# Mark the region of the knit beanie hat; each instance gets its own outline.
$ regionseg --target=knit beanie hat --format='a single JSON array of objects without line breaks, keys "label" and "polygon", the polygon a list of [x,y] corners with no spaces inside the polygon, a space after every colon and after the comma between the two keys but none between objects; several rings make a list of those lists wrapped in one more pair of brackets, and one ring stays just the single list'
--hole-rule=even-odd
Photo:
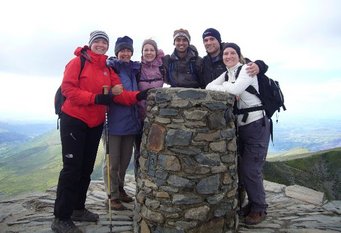
[{"label": "knit beanie hat", "polygon": [[206,29],[203,33],[202,37],[203,39],[208,36],[211,36],[217,39],[220,44],[221,42],[221,36],[218,30],[217,30],[213,28],[210,28]]},{"label": "knit beanie hat", "polygon": [[108,43],[109,45],[109,38],[107,34],[103,31],[96,30],[90,33],[89,45],[91,48],[91,45],[94,41],[95,40],[100,38],[106,40]]},{"label": "knit beanie hat", "polygon": [[189,33],[188,30],[184,29],[180,28],[182,29],[175,30],[173,36],[173,40],[177,39],[176,38],[181,36],[186,38],[190,44],[190,42],[191,38]]},{"label": "knit beanie hat", "polygon": [[234,49],[237,53],[239,56],[240,59],[241,57],[241,52],[240,48],[237,44],[233,43],[225,43],[223,46],[223,52],[226,48],[230,47]]},{"label": "knit beanie hat", "polygon": [[147,39],[143,41],[142,47],[142,51],[143,53],[143,49],[146,44],[149,44],[153,46],[157,54],[158,50],[157,44],[154,40],[150,39]]},{"label": "knit beanie hat", "polygon": [[114,50],[116,57],[118,54],[118,52],[124,49],[129,49],[132,53],[134,52],[133,45],[133,41],[130,37],[126,36],[122,37],[118,37],[116,42],[115,45],[115,52]]}]

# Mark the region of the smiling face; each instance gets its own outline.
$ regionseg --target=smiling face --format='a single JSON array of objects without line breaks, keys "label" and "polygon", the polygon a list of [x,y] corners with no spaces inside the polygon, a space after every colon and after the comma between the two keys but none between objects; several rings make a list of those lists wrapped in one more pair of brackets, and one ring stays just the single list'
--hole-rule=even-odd
[{"label": "smiling face", "polygon": [[230,68],[234,66],[238,63],[240,58],[239,57],[238,52],[237,54],[236,50],[231,47],[228,47],[224,49],[223,54],[223,61],[226,66],[226,67]]},{"label": "smiling face", "polygon": [[204,46],[208,54],[212,57],[216,57],[220,52],[220,44],[218,40],[214,37],[212,36],[208,36],[203,39]]},{"label": "smiling face", "polygon": [[177,36],[179,37],[175,38],[174,43],[175,47],[178,52],[182,53],[186,52],[186,51],[189,46],[189,41],[185,38],[187,37],[181,36]]},{"label": "smiling face", "polygon": [[130,49],[125,48],[121,50],[120,50],[117,55],[117,57],[118,59],[123,61],[125,62],[129,62],[131,59],[133,53],[132,52]]},{"label": "smiling face", "polygon": [[95,53],[98,54],[104,54],[108,51],[109,45],[107,40],[100,38],[96,39],[91,43],[90,49]]},{"label": "smiling face", "polygon": [[150,44],[145,44],[142,51],[142,55],[145,60],[145,61],[150,62],[152,62],[156,57],[156,51],[154,47]]}]

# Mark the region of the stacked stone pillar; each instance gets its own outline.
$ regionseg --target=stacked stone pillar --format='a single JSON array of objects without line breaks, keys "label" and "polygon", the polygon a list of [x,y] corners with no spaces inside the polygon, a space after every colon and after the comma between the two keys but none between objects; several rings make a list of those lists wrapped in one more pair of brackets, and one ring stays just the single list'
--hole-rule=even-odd
[{"label": "stacked stone pillar", "polygon": [[137,178],[136,197],[134,223],[134,233],[217,233],[234,232],[238,224],[236,195],[237,189],[237,173],[236,142],[233,109],[234,96],[225,93],[198,89],[178,88],[162,88],[151,90],[147,99],[147,117],[145,121],[141,146],[140,168]]}]

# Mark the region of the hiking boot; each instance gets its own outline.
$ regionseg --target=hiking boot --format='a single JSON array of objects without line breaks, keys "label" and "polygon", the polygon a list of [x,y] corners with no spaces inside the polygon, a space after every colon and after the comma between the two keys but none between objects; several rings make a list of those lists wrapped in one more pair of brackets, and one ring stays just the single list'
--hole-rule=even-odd
[{"label": "hiking boot", "polygon": [[[127,206],[126,208],[119,199],[113,199],[109,202],[111,202],[111,209],[114,210],[120,211],[125,210],[127,210]],[[106,203],[107,209],[108,207],[108,200]]]},{"label": "hiking boot", "polygon": [[71,216],[71,219],[74,221],[80,221],[93,222],[97,222],[99,219],[99,215],[91,212],[85,208],[81,210],[73,210],[73,212]]},{"label": "hiking boot", "polygon": [[251,209],[251,205],[249,203],[243,207],[239,210],[238,211],[239,216],[244,217],[245,217],[250,213]]},{"label": "hiking boot", "polygon": [[128,195],[127,194],[124,189],[120,189],[119,194],[119,199],[123,202],[128,203],[134,201],[134,199]]},{"label": "hiking boot", "polygon": [[264,220],[265,220],[266,216],[266,212],[262,211],[260,212],[251,212],[246,216],[245,220],[245,224],[250,225],[254,225],[258,224]]},{"label": "hiking boot", "polygon": [[56,218],[55,218],[52,223],[51,227],[52,231],[56,232],[57,233],[83,233],[83,231],[78,228],[73,222],[71,219],[67,220],[60,220]]}]

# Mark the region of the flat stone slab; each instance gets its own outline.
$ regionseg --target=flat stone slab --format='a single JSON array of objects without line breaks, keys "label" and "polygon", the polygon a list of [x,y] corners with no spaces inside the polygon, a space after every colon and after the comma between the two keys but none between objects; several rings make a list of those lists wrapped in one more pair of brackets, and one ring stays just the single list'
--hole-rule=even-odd
[{"label": "flat stone slab", "polygon": [[287,186],[285,189],[285,195],[299,200],[314,204],[318,205],[322,205],[324,202],[324,193],[316,191],[312,189],[297,185],[293,185],[291,186]]}]

